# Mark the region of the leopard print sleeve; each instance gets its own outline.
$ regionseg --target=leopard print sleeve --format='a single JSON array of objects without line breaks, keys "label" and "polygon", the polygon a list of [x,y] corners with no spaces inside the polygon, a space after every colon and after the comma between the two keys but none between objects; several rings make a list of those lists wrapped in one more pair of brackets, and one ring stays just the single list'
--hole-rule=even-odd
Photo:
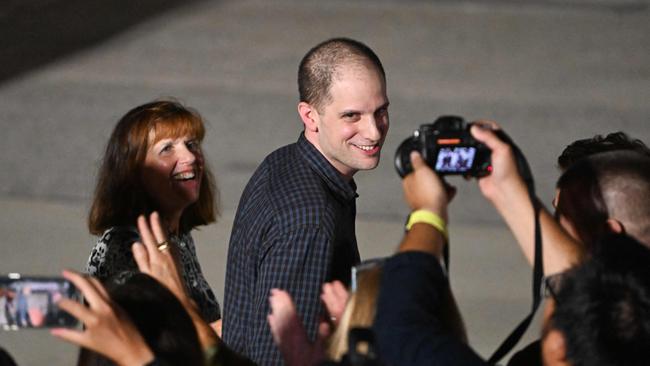
[{"label": "leopard print sleeve", "polygon": [[89,257],[86,267],[86,272],[91,275],[96,277],[102,281],[106,281],[108,279],[124,272],[138,272],[137,266],[131,252],[131,246],[134,242],[139,240],[139,235],[137,231],[134,227],[114,227],[105,231],[93,248]]}]

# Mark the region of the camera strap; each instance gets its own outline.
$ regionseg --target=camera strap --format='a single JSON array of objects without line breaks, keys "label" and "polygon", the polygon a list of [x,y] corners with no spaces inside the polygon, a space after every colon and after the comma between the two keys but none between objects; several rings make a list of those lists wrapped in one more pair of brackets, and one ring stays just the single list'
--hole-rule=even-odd
[{"label": "camera strap", "polygon": [[526,183],[528,190],[530,200],[533,207],[534,221],[534,238],[535,242],[534,257],[534,262],[532,276],[532,304],[530,312],[517,326],[501,344],[488,360],[488,364],[495,364],[511,351],[521,338],[529,326],[537,310],[541,301],[541,295],[540,291],[543,275],[543,255],[542,240],[539,213],[541,208],[540,204],[536,198],[533,178],[529,165],[521,151],[502,130],[498,130],[497,133],[502,140],[511,146],[517,162],[517,166],[520,174]]}]

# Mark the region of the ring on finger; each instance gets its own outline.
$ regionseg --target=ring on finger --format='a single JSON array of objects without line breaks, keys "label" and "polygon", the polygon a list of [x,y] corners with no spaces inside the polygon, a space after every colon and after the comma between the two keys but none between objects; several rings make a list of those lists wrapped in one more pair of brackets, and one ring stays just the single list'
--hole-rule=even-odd
[{"label": "ring on finger", "polygon": [[161,243],[158,243],[157,245],[157,249],[162,252],[163,251],[168,249],[169,247],[169,242],[165,240]]}]

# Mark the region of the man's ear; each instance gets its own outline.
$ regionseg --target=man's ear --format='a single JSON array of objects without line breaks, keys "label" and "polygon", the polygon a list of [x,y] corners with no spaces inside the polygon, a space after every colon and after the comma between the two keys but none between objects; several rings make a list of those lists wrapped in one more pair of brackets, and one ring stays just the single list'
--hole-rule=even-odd
[{"label": "man's ear", "polygon": [[558,329],[550,329],[542,341],[542,356],[544,365],[569,365],[566,359],[566,344],[564,336]]},{"label": "man's ear", "polygon": [[300,102],[297,107],[299,115],[304,125],[306,130],[314,133],[318,132],[318,128],[319,116],[317,111],[315,107],[310,104],[306,102]]},{"label": "man's ear", "polygon": [[609,230],[613,233],[620,234],[624,234],[625,232],[625,228],[621,222],[613,218],[608,218],[606,222],[606,224]]}]

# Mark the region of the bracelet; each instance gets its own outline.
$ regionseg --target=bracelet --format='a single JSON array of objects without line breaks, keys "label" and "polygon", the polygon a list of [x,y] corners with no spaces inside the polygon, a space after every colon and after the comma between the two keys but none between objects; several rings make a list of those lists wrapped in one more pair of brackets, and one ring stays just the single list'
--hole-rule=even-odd
[{"label": "bracelet", "polygon": [[431,211],[423,209],[421,209],[412,212],[409,216],[406,226],[406,231],[410,230],[413,225],[417,223],[424,223],[428,224],[432,226],[441,233],[446,240],[448,240],[448,233],[445,221],[437,214]]}]

